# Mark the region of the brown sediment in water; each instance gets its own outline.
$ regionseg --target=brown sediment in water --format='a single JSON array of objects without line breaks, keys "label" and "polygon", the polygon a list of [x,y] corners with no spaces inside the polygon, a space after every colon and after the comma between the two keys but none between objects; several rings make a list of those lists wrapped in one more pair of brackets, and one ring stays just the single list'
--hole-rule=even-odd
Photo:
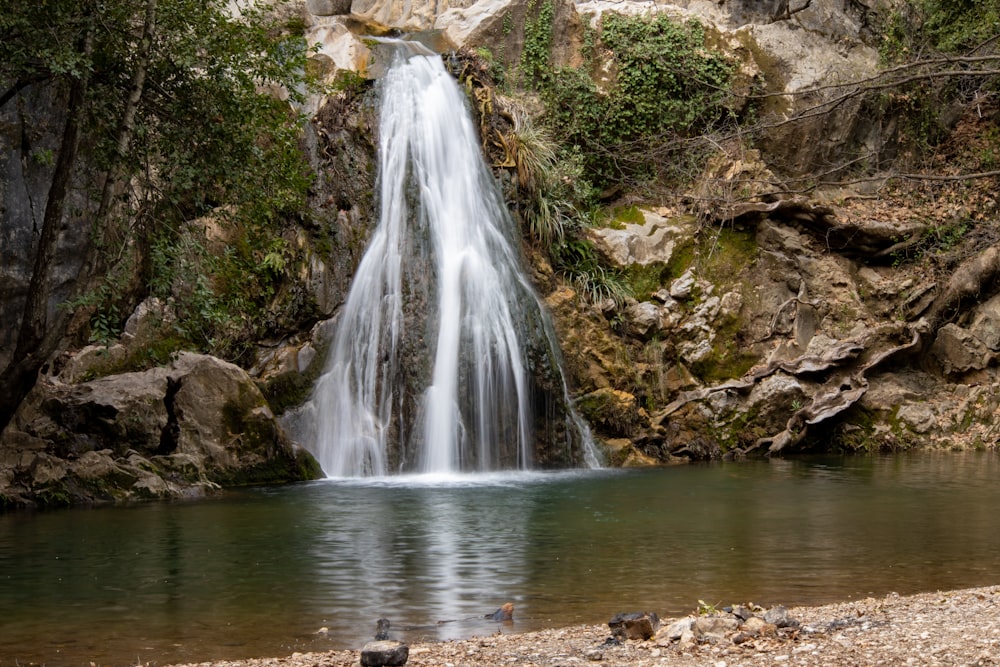
[{"label": "brown sediment in water", "polygon": [[[896,595],[818,606],[789,609],[789,615],[798,626],[768,629],[751,637],[723,636],[715,639],[687,640],[670,639],[665,629],[676,619],[665,619],[657,636],[645,641],[611,641],[608,625],[575,626],[520,634],[499,634],[454,641],[412,644],[407,664],[415,667],[450,665],[454,667],[488,665],[550,666],[576,664],[601,664],[630,667],[758,666],[769,665],[842,666],[853,665],[1000,665],[1000,585],[905,596]],[[296,653],[286,657],[200,663],[204,667],[345,667],[358,665],[359,651],[335,651],[311,653]]]}]

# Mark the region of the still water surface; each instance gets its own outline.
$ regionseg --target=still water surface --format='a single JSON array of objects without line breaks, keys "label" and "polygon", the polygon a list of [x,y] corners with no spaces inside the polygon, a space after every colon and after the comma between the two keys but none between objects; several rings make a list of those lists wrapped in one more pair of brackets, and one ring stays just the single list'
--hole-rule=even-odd
[{"label": "still water surface", "polygon": [[0,665],[128,665],[286,654],[295,651],[361,647],[380,616],[391,618],[397,639],[439,639],[497,632],[499,624],[481,618],[508,600],[516,603],[515,620],[499,628],[507,633],[581,622],[602,623],[618,611],[651,610],[667,616],[691,612],[699,599],[712,603],[800,604],[1000,583],[1000,455],[972,453],[762,461],[635,471],[605,471],[464,478],[334,481],[234,492],[210,501],[0,516]]}]

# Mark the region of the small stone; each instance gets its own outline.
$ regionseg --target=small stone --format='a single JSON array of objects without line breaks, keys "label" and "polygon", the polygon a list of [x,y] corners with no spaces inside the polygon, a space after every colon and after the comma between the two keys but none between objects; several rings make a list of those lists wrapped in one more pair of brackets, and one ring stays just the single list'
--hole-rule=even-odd
[{"label": "small stone", "polygon": [[633,612],[616,614],[608,623],[613,635],[627,639],[635,639],[648,640],[654,635],[659,626],[659,618],[655,612]]},{"label": "small stone", "polygon": [[743,631],[755,637],[759,635],[773,635],[779,628],[772,623],[769,623],[758,616],[752,616],[743,622]]},{"label": "small stone", "polygon": [[377,641],[381,641],[388,640],[389,638],[390,620],[383,618],[377,620],[376,631],[374,638]]},{"label": "small stone", "polygon": [[662,632],[657,634],[670,640],[679,640],[685,631],[690,631],[695,620],[693,617],[685,617],[672,623]]},{"label": "small stone", "polygon": [[401,642],[390,640],[370,641],[362,648],[360,662],[363,667],[398,667],[406,664],[409,654],[409,647]]},{"label": "small stone", "polygon": [[742,621],[746,621],[752,617],[753,617],[753,612],[747,607],[742,605],[738,605],[733,607],[731,613]]},{"label": "small stone", "polygon": [[689,298],[691,294],[695,281],[692,271],[690,269],[685,272],[671,284],[669,292],[670,296],[675,299],[682,300]]},{"label": "small stone", "polygon": [[739,626],[739,622],[736,618],[716,616],[704,616],[696,619],[693,625],[692,629],[696,637],[703,640],[716,641],[726,638],[728,634],[737,630]]},{"label": "small stone", "polygon": [[770,609],[765,612],[764,617],[765,621],[774,625],[778,628],[794,627],[798,627],[799,623],[790,617],[787,609],[783,606],[779,605]]}]

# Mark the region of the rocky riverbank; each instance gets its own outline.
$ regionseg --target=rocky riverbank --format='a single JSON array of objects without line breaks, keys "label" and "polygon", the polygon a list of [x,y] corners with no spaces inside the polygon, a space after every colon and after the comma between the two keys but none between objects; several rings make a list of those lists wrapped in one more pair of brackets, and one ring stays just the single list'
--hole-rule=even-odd
[{"label": "rocky riverbank", "polygon": [[[733,609],[736,614],[751,613],[762,622],[741,621],[733,614],[722,611],[692,619],[661,620],[659,628],[649,640],[612,639],[608,625],[580,626],[521,634],[498,634],[459,641],[411,645],[407,665],[419,666],[508,665],[580,665],[655,666],[816,665],[1000,665],[1000,585],[979,588],[905,596],[896,595],[828,605],[778,610]],[[297,653],[287,657],[203,663],[203,667],[314,667],[352,666],[359,664],[359,651],[336,651],[321,653]]]}]

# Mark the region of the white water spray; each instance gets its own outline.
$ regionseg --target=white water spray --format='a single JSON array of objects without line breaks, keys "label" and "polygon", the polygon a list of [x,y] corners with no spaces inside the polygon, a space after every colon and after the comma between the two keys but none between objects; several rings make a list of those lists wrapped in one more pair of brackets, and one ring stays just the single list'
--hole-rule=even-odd
[{"label": "white water spray", "polygon": [[[406,54],[401,48],[382,80],[379,133],[380,220],[356,273],[339,321],[326,371],[313,396],[318,415],[315,454],[328,476],[383,475],[398,471],[440,472],[529,468],[532,463],[532,400],[523,335],[552,336],[537,298],[522,275],[514,242],[514,226],[479,151],[479,141],[462,93],[436,54]],[[567,429],[590,445],[586,427],[574,416]],[[421,400],[408,402],[406,393],[429,361],[420,381]],[[558,375],[568,412],[573,415],[560,370]],[[407,299],[420,314],[420,320],[407,313]]]}]

